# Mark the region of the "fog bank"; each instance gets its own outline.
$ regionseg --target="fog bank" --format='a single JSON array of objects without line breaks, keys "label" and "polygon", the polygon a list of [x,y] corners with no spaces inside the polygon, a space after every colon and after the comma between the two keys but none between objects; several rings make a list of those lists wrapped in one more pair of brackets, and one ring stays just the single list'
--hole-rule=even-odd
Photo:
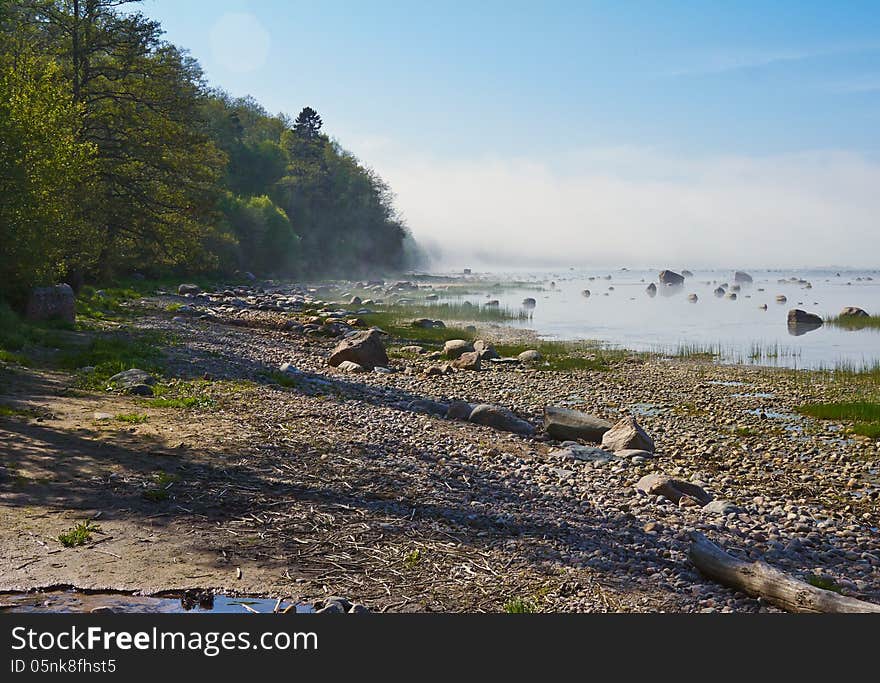
[{"label": "fog bank", "polygon": [[447,264],[477,263],[496,266],[591,265],[702,267],[793,267],[815,265],[877,267],[880,253],[880,164],[852,153],[829,151],[767,157],[736,156],[690,159],[639,148],[597,149],[574,153],[551,164],[525,158],[442,161],[413,160],[397,153],[386,142],[365,154],[396,191],[398,204],[418,240]]}]

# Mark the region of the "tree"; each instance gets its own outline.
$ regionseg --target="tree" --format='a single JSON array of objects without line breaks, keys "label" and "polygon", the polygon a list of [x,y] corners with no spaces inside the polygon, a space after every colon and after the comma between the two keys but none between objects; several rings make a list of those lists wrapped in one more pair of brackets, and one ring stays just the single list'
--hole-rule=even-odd
[{"label": "tree", "polygon": [[35,6],[45,47],[61,64],[70,80],[73,100],[82,107],[80,139],[96,147],[95,191],[87,208],[91,217],[103,231],[97,271],[105,276],[124,270],[178,266],[191,268],[208,267],[216,260],[204,247],[217,222],[218,183],[225,160],[204,131],[199,106],[205,90],[200,65],[179,49],[162,41],[160,25],[137,12],[121,13],[118,8],[131,0],[57,0]]},{"label": "tree", "polygon": [[0,54],[0,276],[1,298],[20,304],[30,287],[37,284],[49,284],[66,275],[68,269],[88,266],[94,259],[98,240],[79,210],[83,180],[91,175],[95,148],[78,138],[78,122],[82,107],[72,101],[57,64],[26,51]]},{"label": "tree", "polygon": [[305,107],[296,118],[293,129],[297,136],[304,140],[313,141],[318,139],[321,133],[322,119],[315,110],[310,107]]}]

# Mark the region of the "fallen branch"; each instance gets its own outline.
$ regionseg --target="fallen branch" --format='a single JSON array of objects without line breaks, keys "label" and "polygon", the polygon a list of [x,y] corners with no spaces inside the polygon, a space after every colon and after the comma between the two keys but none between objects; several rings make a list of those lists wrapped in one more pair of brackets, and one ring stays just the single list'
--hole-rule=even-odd
[{"label": "fallen branch", "polygon": [[702,574],[729,587],[743,591],[752,597],[759,597],[776,606],[789,612],[812,613],[880,613],[880,606],[816,587],[795,578],[758,559],[752,563],[737,559],[710,541],[702,533],[692,532],[689,558]]}]

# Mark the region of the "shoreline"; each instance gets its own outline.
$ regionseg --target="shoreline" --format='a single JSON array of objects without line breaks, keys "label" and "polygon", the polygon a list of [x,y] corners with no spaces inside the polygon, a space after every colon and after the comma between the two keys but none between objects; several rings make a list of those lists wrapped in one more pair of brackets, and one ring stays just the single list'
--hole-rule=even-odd
[{"label": "shoreline", "polygon": [[[244,307],[228,306],[228,297],[147,299],[122,326],[167,338],[159,383],[164,401],[80,388],[71,374],[4,366],[1,401],[33,412],[0,418],[6,430],[0,447],[9,476],[0,479],[0,592],[61,584],[87,589],[157,592],[194,588],[313,601],[341,594],[376,611],[501,611],[509,601],[525,600],[541,611],[768,611],[768,607],[703,578],[687,560],[688,533],[698,530],[743,559],[761,557],[791,573],[827,575],[848,594],[880,603],[880,539],[877,532],[878,443],[844,434],[834,424],[796,415],[794,408],[808,400],[837,400],[854,395],[857,388],[775,369],[620,354],[598,369],[557,370],[501,365],[432,376],[423,373],[433,360],[400,352],[401,343],[388,343],[393,374],[346,374],[325,365],[338,337],[312,335],[284,325],[304,323],[309,312],[258,310],[273,294],[250,293]],[[431,414],[431,402],[498,402],[539,428],[544,405],[575,408],[614,421],[631,412],[658,445],[654,458],[575,461],[541,431],[529,438]],[[716,499],[730,501],[729,511],[715,514],[636,494],[633,484],[652,471],[698,483]],[[99,511],[97,543],[64,549],[54,537]],[[535,332],[506,339],[504,324],[478,322],[478,332],[497,345],[536,342]],[[287,382],[277,369],[288,362],[300,371]],[[176,302],[192,311],[166,310]]]}]

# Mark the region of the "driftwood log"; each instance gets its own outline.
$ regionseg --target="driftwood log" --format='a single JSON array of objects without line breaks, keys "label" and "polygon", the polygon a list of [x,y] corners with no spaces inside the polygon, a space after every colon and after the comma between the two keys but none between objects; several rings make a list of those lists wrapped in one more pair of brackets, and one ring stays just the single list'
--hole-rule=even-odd
[{"label": "driftwood log", "polygon": [[689,554],[691,561],[703,575],[729,587],[743,591],[752,597],[759,597],[786,611],[804,613],[880,613],[880,606],[816,587],[793,577],[760,560],[748,562],[737,559],[710,541],[702,533],[692,532]]}]

